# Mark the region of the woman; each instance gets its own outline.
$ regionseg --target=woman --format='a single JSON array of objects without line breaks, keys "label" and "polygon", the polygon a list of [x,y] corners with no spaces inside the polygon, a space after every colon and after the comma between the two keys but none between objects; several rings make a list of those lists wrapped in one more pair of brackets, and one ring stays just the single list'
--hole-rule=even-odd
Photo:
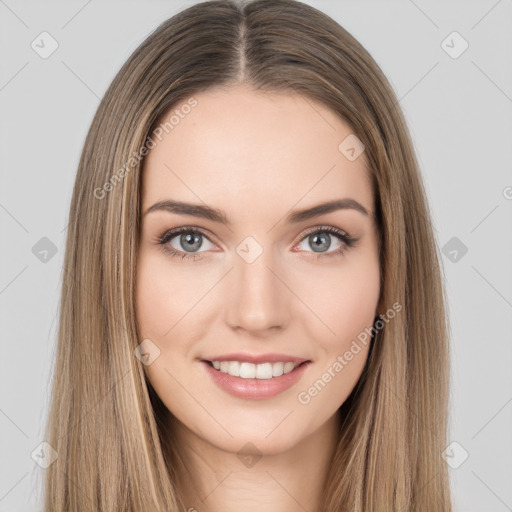
[{"label": "woman", "polygon": [[448,331],[439,261],[424,189],[408,131],[393,91],[376,63],[355,39],[329,17],[310,6],[291,0],[240,2],[221,0],[193,5],[160,25],[129,58],[107,91],[93,121],[81,157],[70,210],[57,357],[46,439],[59,455],[46,471],[46,510],[103,510],[214,511],[235,508],[272,511],[451,511],[447,470],[441,454],[446,444],[448,361]]}]

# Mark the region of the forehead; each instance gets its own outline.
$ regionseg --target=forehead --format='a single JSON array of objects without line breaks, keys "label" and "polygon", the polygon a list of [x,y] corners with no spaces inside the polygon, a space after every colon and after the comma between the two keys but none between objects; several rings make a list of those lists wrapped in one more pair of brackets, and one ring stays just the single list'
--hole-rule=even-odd
[{"label": "forehead", "polygon": [[305,206],[321,201],[351,197],[372,210],[373,197],[364,152],[354,160],[350,160],[339,148],[340,143],[353,133],[349,125],[327,107],[294,93],[262,93],[245,86],[231,86],[207,91],[193,96],[194,103],[188,100],[174,106],[163,118],[163,123],[172,118],[159,132],[159,137],[151,136],[156,145],[149,152],[144,162],[143,173],[143,209],[158,201],[171,198],[185,201],[202,202],[228,209],[243,206],[253,215],[255,210],[277,205],[287,209],[296,205]]}]

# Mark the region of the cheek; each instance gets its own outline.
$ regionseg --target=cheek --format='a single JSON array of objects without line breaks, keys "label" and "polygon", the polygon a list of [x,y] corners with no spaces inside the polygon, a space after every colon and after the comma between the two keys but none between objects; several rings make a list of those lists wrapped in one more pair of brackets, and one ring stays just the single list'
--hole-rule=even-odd
[{"label": "cheek", "polygon": [[[137,321],[141,338],[151,340],[159,349],[159,355],[152,364],[143,367],[152,386],[168,408],[181,407],[186,399],[178,382],[186,382],[186,375],[180,374],[183,365],[176,365],[176,361],[180,360],[186,352],[187,344],[194,335],[187,314],[193,315],[193,307],[201,295],[196,287],[201,284],[190,275],[169,262],[165,256],[152,251],[140,251],[137,273],[136,302]],[[171,378],[169,372],[176,377]]]},{"label": "cheek", "polygon": [[145,257],[140,258],[137,276],[137,318],[141,334],[144,338],[148,338],[152,339],[161,337],[172,325],[173,318],[168,315],[173,312],[172,294],[168,293],[168,287],[166,287],[166,272],[158,260],[149,256]]},{"label": "cheek", "polygon": [[310,339],[315,340],[317,359],[318,364],[298,396],[300,404],[311,404],[319,418],[332,414],[340,407],[350,394],[359,380],[367,359],[370,347],[372,327],[376,312],[380,290],[379,279],[379,266],[366,266],[362,273],[354,269],[339,272],[339,277],[330,281],[331,286],[328,293],[309,294],[311,309],[317,313],[326,327],[322,326],[315,317],[309,316],[304,325],[304,331],[310,333]]},{"label": "cheek", "polygon": [[137,318],[140,330],[142,336],[161,341],[175,333],[179,329],[184,318],[199,300],[202,294],[201,287],[201,281],[198,276],[180,269],[178,265],[169,263],[166,258],[158,254],[141,254],[137,274]]},{"label": "cheek", "polygon": [[[304,285],[302,292],[309,307],[316,315],[303,315],[303,329],[315,343],[317,349],[318,365],[307,383],[310,388],[303,389],[305,403],[314,398],[314,407],[319,411],[335,411],[346,399],[357,383],[367,360],[370,345],[373,321],[376,315],[380,291],[380,267],[376,251],[364,253],[360,252],[356,257],[348,258],[336,268],[326,268],[312,276],[312,280],[303,281]],[[319,286],[324,281],[325,286]]]},{"label": "cheek", "polygon": [[[313,275],[314,281],[308,281],[307,286],[302,290],[303,296],[307,298],[307,303],[324,325],[322,329],[321,343],[326,350],[341,349],[367,327],[371,327],[376,314],[380,291],[380,272],[378,259],[372,253],[366,257],[350,260],[336,268],[324,269],[321,274]],[[314,321],[314,314],[307,317]],[[325,283],[322,287],[319,283]],[[319,324],[317,319],[314,323]]]}]

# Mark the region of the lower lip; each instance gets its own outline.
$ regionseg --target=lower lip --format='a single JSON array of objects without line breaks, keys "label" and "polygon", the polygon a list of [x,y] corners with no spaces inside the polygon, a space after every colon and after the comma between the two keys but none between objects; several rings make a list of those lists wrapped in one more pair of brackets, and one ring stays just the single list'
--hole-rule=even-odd
[{"label": "lower lip", "polygon": [[298,382],[311,363],[310,361],[303,363],[290,372],[281,376],[268,379],[260,379],[254,378],[246,379],[232,376],[215,369],[207,361],[201,361],[206,370],[216,384],[222,389],[233,396],[240,398],[258,400],[266,399],[274,397],[288,389]]}]

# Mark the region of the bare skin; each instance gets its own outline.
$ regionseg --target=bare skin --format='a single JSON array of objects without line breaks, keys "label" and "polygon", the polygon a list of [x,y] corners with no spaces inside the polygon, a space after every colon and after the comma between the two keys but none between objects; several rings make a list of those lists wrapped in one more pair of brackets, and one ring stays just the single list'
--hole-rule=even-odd
[{"label": "bare skin", "polygon": [[[178,489],[186,509],[211,512],[243,511],[290,512],[319,510],[322,488],[337,441],[340,422],[338,410],[358,381],[367,358],[369,345],[360,344],[360,350],[336,372],[332,365],[351,348],[358,334],[371,327],[377,311],[379,292],[378,232],[374,219],[374,200],[364,152],[352,162],[337,147],[353,130],[330,109],[292,93],[260,93],[241,85],[194,95],[198,104],[158,141],[144,162],[140,258],[137,274],[137,318],[143,339],[149,339],[161,353],[145,370],[151,384],[175,419],[175,443],[191,474],[183,474]],[[260,400],[244,399],[230,395],[213,381],[202,360],[232,352],[252,354],[281,353],[312,361],[298,382],[278,395]],[[155,203],[169,199],[221,209],[230,222],[229,226],[209,219],[160,210],[144,213]],[[352,198],[367,210],[368,216],[353,208],[338,209],[294,224],[286,221],[288,214],[332,200]],[[194,251],[177,232],[164,246],[198,259],[173,257],[157,242],[167,231],[184,226],[193,227],[201,247]],[[336,234],[325,232],[325,227],[334,227],[358,240],[351,248]],[[240,246],[263,250],[251,264],[237,250]],[[321,378],[326,385],[315,393],[309,389]],[[308,232],[317,227],[317,239]],[[250,236],[252,245],[243,245]]]}]

